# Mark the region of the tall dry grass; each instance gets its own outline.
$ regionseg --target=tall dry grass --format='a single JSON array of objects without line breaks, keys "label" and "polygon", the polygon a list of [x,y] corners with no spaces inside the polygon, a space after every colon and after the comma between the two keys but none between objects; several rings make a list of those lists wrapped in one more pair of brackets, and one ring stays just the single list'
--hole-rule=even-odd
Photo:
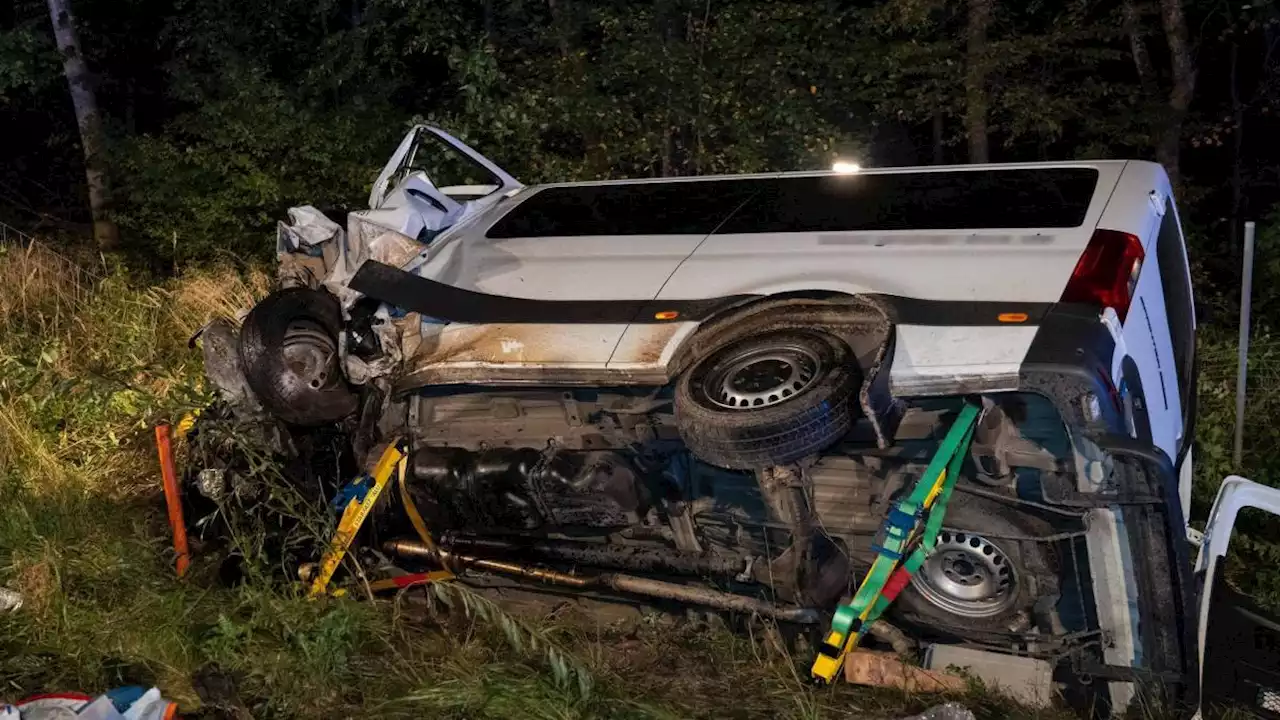
[{"label": "tall dry grass", "polygon": [[28,246],[0,246],[0,289],[0,324],[7,325],[17,319],[42,325],[49,324],[56,326],[70,318],[83,299],[94,278],[93,274],[36,242]]},{"label": "tall dry grass", "polygon": [[203,402],[199,355],[186,346],[191,333],[213,317],[233,314],[269,289],[265,272],[204,271],[156,285],[139,282],[118,267],[87,270],[37,242],[24,246],[0,246],[0,583],[19,591],[26,598],[21,617],[0,617],[0,697],[18,687],[36,689],[93,688],[111,680],[109,656],[156,664],[149,676],[190,694],[189,642],[166,643],[158,638],[180,636],[185,589],[155,587],[168,578],[168,556],[155,503],[158,487],[150,426]]},{"label": "tall dry grass", "polygon": [[41,480],[37,488],[65,482],[70,471],[79,487],[110,484],[125,492],[153,486],[140,454],[118,452],[124,446],[144,443],[149,425],[204,401],[199,354],[188,348],[188,340],[197,329],[217,316],[233,317],[270,290],[270,277],[263,271],[204,270],[156,285],[139,284],[121,270],[87,271],[41,244],[33,243],[29,247],[0,249],[0,470],[14,466]]}]

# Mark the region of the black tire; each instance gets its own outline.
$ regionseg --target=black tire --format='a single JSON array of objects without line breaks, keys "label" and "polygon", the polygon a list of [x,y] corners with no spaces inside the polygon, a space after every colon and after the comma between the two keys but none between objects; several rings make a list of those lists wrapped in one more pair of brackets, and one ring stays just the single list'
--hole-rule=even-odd
[{"label": "black tire", "polygon": [[[677,381],[674,398],[675,418],[683,440],[695,456],[708,463],[730,469],[755,469],[793,462],[825,450],[849,432],[855,417],[854,398],[862,378],[847,346],[837,338],[821,331],[785,330],[734,340],[693,364]],[[716,394],[708,383],[724,387],[735,380],[727,375],[733,370],[745,375],[751,367],[767,367],[784,368],[790,362],[790,375],[764,380],[763,389],[744,390],[741,395]],[[782,381],[774,387],[767,384],[775,379]]]},{"label": "black tire", "polygon": [[923,628],[984,632],[1008,632],[1014,622],[1030,620],[1032,608],[1042,594],[1057,592],[1058,577],[1045,544],[1016,539],[1049,535],[1052,531],[1046,522],[1029,516],[1006,504],[967,494],[957,489],[951,498],[935,550],[893,604],[894,613]]},{"label": "black tire", "polygon": [[336,298],[326,292],[302,288],[292,288],[273,293],[256,305],[245,319],[240,336],[239,353],[247,381],[266,409],[286,423],[303,426],[315,426],[337,421],[355,412],[359,398],[345,381],[339,365],[338,340],[343,325],[340,307]]}]

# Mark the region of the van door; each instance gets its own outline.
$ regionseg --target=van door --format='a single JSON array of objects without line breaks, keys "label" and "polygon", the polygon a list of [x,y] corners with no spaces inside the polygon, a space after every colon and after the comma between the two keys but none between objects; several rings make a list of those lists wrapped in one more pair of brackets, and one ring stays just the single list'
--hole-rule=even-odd
[{"label": "van door", "polygon": [[375,181],[369,199],[369,208],[374,209],[382,207],[389,194],[409,177],[417,174],[442,193],[462,202],[505,192],[523,186],[520,182],[485,156],[443,130],[429,125],[417,125],[408,132]]},{"label": "van door", "polygon": [[441,129],[419,124],[408,132],[373,184],[369,199],[369,209],[351,214],[362,221],[394,231],[425,244],[464,217],[502,198],[507,192],[523,187],[516,179],[483,155]]},{"label": "van door", "polygon": [[[1147,439],[1165,452],[1178,470],[1190,440],[1185,424],[1194,381],[1182,361],[1193,338],[1194,320],[1189,309],[1190,288],[1183,242],[1166,183],[1160,178],[1146,178],[1156,187],[1142,196],[1126,198],[1123,207],[1128,210],[1130,223],[1122,226],[1143,238],[1145,254],[1131,304],[1123,321],[1122,338],[1126,354],[1134,361],[1133,368],[1141,373],[1139,378],[1122,377],[1122,387],[1141,387],[1144,396],[1142,410],[1152,435]],[[1186,515],[1189,510],[1189,482],[1180,482],[1180,502]],[[1138,213],[1144,217],[1141,221],[1134,218]]]},{"label": "van door", "polygon": [[[1250,592],[1258,576],[1275,570],[1272,562],[1263,567],[1245,567],[1247,533],[1276,531],[1280,526],[1280,491],[1234,475],[1224,480],[1212,509],[1196,565],[1196,574],[1201,583],[1198,632],[1200,664],[1201,712],[1203,718],[1241,717],[1241,710],[1258,718],[1280,719],[1280,605],[1272,592]],[[1246,532],[1232,537],[1237,528]]]},{"label": "van door", "polygon": [[1192,286],[1185,240],[1181,229],[1176,207],[1171,196],[1163,199],[1164,211],[1157,238],[1155,257],[1162,283],[1165,315],[1169,333],[1173,368],[1181,413],[1181,431],[1174,460],[1175,470],[1179,475],[1179,494],[1185,517],[1190,517],[1190,498],[1192,471],[1190,454],[1194,433],[1197,373],[1195,332],[1196,324]]}]

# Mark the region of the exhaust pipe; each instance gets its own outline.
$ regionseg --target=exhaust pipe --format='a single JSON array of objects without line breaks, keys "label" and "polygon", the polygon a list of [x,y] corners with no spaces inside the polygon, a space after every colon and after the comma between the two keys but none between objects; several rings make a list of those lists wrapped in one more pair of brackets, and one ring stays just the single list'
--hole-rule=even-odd
[{"label": "exhaust pipe", "polygon": [[648,546],[622,546],[560,540],[539,540],[515,542],[501,538],[445,533],[438,543],[456,553],[473,554],[486,557],[506,557],[521,561],[544,561],[632,572],[681,575],[732,577],[740,576],[752,567],[752,558],[744,555],[713,555],[709,553],[671,552],[659,552]]},{"label": "exhaust pipe", "polygon": [[454,570],[468,567],[580,589],[601,588],[643,596],[670,600],[728,611],[755,614],[784,622],[803,624],[818,624],[821,616],[815,609],[794,607],[779,607],[757,598],[742,596],[706,588],[692,586],[618,573],[610,573],[588,576],[530,567],[520,564],[453,553],[442,548],[434,552],[418,540],[390,540],[382,546],[388,553],[417,560],[434,560]]}]

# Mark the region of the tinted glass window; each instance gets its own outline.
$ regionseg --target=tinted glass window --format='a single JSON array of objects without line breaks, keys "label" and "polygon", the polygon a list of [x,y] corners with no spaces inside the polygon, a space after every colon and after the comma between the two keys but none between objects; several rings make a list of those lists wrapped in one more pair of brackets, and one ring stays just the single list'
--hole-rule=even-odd
[{"label": "tinted glass window", "polygon": [[708,234],[759,188],[758,181],[744,180],[705,181],[546,188],[539,191],[498,221],[486,234],[491,238],[562,236],[674,234]]},{"label": "tinted glass window", "polygon": [[545,188],[521,204],[488,231],[490,238],[550,236],[803,232],[1065,227],[1081,226],[1089,207],[1099,174],[1089,167],[1060,169],[994,170],[772,178]]},{"label": "tinted glass window", "polygon": [[1163,287],[1163,292],[1180,392],[1181,403],[1185,406],[1188,396],[1194,389],[1190,387],[1194,352],[1193,298],[1188,276],[1184,244],[1172,202],[1168,200],[1157,240],[1156,256]]},{"label": "tinted glass window", "polygon": [[728,233],[973,229],[992,228],[1077,227],[1083,223],[1097,183],[1098,171],[1086,168],[993,170],[897,174],[876,174],[782,178],[772,182],[758,196],[753,198],[717,232]]}]

